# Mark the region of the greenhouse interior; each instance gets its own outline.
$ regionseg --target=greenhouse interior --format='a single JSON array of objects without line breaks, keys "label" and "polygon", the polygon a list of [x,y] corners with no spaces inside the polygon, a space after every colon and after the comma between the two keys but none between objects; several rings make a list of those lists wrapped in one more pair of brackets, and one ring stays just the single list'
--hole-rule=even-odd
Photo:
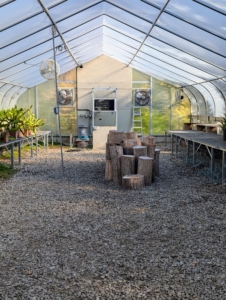
[{"label": "greenhouse interior", "polygon": [[225,239],[226,133],[226,0],[0,0],[0,229],[0,299],[62,299],[66,300],[95,299],[155,300],[159,299],[176,300],[226,299],[225,270]]}]

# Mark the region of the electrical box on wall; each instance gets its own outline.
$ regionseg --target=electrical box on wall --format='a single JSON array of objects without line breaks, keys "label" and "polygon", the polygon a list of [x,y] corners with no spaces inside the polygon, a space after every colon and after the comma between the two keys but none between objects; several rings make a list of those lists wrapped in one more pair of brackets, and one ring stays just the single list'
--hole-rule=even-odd
[{"label": "electrical box on wall", "polygon": [[99,111],[101,112],[94,112],[94,126],[116,126],[116,113],[115,111],[109,112],[103,111]]}]

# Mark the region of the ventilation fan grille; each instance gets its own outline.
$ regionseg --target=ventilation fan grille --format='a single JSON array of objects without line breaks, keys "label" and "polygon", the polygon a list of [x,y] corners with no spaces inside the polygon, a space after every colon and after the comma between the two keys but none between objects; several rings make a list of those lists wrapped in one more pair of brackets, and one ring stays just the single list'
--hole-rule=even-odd
[{"label": "ventilation fan grille", "polygon": [[[54,60],[48,59],[49,60],[44,60],[41,64],[39,70],[40,70],[40,74],[47,80],[52,79],[55,77],[55,64]],[[56,63],[56,70],[57,76],[58,76],[60,72],[60,68],[57,62]]]},{"label": "ventilation fan grille", "polygon": [[59,89],[58,92],[58,104],[61,105],[65,106],[66,105],[73,105],[74,103],[74,90],[69,88],[65,88],[63,89]]},{"label": "ventilation fan grille", "polygon": [[135,90],[134,97],[135,101],[135,105],[138,106],[150,106],[151,104],[151,94],[150,90],[146,90],[142,89],[143,90]]}]

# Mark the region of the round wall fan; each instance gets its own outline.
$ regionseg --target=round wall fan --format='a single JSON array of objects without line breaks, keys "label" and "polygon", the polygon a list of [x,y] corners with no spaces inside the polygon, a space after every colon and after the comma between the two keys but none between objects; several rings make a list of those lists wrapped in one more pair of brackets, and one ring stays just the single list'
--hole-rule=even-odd
[{"label": "round wall fan", "polygon": [[135,93],[135,101],[139,106],[143,106],[150,105],[151,99],[151,97],[149,91],[145,90],[136,90]]},{"label": "round wall fan", "polygon": [[[40,70],[40,74],[47,80],[52,79],[55,77],[55,64],[54,60],[50,59],[47,59],[42,62],[39,69]],[[60,68],[58,63],[56,61],[56,70],[57,76],[58,76],[60,72]]]},{"label": "round wall fan", "polygon": [[74,100],[73,97],[73,89],[59,89],[58,92],[58,101],[59,105],[73,105]]}]

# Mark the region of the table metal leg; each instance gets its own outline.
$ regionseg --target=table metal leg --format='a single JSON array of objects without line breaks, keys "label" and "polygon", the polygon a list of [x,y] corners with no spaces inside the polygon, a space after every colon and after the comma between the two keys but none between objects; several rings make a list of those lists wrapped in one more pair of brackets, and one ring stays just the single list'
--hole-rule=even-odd
[{"label": "table metal leg", "polygon": [[179,138],[180,137],[176,136],[176,151],[175,149],[176,153],[175,153],[177,157],[178,153],[178,144]]},{"label": "table metal leg", "polygon": [[174,136],[172,133],[171,138],[171,152],[173,155],[174,149]]},{"label": "table metal leg", "polygon": [[222,185],[226,185],[226,151],[222,151]]},{"label": "table metal leg", "polygon": [[21,142],[19,142],[18,145],[18,164],[21,165]]},{"label": "table metal leg", "polygon": [[214,180],[214,175],[215,161],[214,148],[211,148],[211,162],[210,169],[211,175],[210,173],[211,177],[211,180]]},{"label": "table metal leg", "polygon": [[193,168],[195,165],[195,153],[196,155],[195,148],[195,143],[193,140]]},{"label": "table metal leg", "polygon": [[14,169],[14,144],[11,144],[11,168]]}]

